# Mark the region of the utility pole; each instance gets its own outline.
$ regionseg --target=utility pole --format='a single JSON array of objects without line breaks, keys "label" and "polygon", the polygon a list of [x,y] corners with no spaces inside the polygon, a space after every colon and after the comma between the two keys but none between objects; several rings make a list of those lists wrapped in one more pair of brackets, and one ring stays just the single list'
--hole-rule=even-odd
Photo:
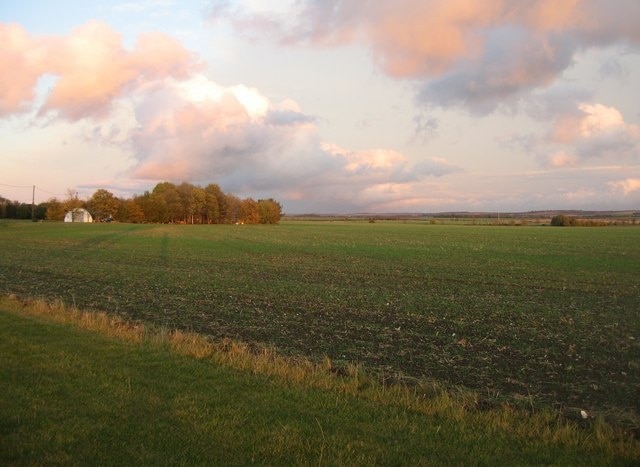
[{"label": "utility pole", "polygon": [[35,216],[35,185],[33,185],[32,196],[32,203],[31,207],[32,221],[34,222],[36,221]]}]

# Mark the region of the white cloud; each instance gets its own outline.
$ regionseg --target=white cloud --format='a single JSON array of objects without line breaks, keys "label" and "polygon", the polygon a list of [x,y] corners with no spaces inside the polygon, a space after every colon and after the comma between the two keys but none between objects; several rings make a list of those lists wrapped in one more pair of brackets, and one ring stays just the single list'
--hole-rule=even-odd
[{"label": "white cloud", "polygon": [[640,179],[634,178],[629,178],[621,181],[609,182],[609,187],[615,192],[620,192],[626,196],[632,193],[636,192],[640,192]]},{"label": "white cloud", "polygon": [[582,103],[578,107],[584,114],[579,126],[579,134],[585,138],[596,137],[611,132],[616,132],[619,130],[632,132],[632,127],[626,127],[623,117],[617,109],[611,107],[607,107],[601,104],[590,104]]},{"label": "white cloud", "polygon": [[612,159],[619,160],[640,158],[640,126],[626,123],[621,113],[617,109],[597,103],[580,103],[575,110],[558,115],[553,124],[549,136],[550,142],[570,149],[575,155],[571,160],[575,163],[598,159]]},{"label": "white cloud", "polygon": [[560,168],[598,165],[604,163],[630,163],[640,160],[640,126],[626,121],[621,111],[614,107],[595,102],[582,100],[587,94],[568,89],[556,87],[528,102],[524,109],[541,127],[543,131],[524,134],[517,134],[497,139],[503,146],[523,150],[535,156],[544,167]]},{"label": "white cloud", "polygon": [[[243,84],[224,86],[199,73],[198,58],[169,37],[159,33],[141,34],[133,50],[126,50],[119,33],[103,23],[90,22],[66,36],[45,39],[33,37],[20,27],[3,27],[2,33],[11,40],[9,50],[0,53],[0,67],[10,69],[12,60],[26,53],[15,79],[19,85],[0,88],[1,112],[13,114],[30,107],[52,127],[63,122],[76,127],[82,142],[116,150],[127,168],[119,175],[130,180],[155,182],[161,180],[203,182],[215,181],[232,192],[303,198],[308,203],[367,207],[369,194],[380,193],[379,187],[408,185],[429,176],[441,176],[461,170],[441,159],[434,158],[415,164],[399,151],[386,148],[348,149],[320,140],[315,117],[303,114],[298,103],[289,98],[274,103],[257,89]],[[55,76],[38,109],[34,90],[38,79],[49,72]]]},{"label": "white cloud", "polygon": [[318,205],[368,206],[367,194],[380,192],[375,187],[393,184],[397,186],[412,184],[428,176],[443,176],[461,170],[443,159],[433,158],[415,164],[399,151],[381,148],[358,150],[347,149],[320,139],[314,118],[302,113],[298,104],[289,99],[275,104],[255,89],[242,86],[224,87],[200,75],[189,81],[166,81],[149,86],[138,92],[136,111],[137,126],[132,132],[132,144],[137,163],[131,173],[132,177],[140,179],[202,182],[214,181],[232,192],[255,192],[296,201],[302,198],[308,203],[314,202]]}]

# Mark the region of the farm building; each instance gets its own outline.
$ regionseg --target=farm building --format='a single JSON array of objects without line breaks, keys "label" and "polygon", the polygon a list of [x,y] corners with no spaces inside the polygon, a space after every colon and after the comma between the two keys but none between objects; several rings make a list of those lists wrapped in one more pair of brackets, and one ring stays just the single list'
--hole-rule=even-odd
[{"label": "farm building", "polygon": [[75,222],[90,223],[94,221],[90,213],[85,209],[81,208],[77,208],[67,212],[64,218],[64,222]]}]

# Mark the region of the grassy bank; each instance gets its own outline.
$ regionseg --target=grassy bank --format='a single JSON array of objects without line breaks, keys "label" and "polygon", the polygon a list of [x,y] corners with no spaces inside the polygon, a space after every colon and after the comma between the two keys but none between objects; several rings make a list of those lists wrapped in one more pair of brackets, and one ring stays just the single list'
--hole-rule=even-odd
[{"label": "grassy bank", "polygon": [[107,314],[87,313],[41,302],[27,303],[3,298],[0,307],[0,462],[9,464],[54,463],[120,463],[329,464],[460,464],[464,463],[557,464],[633,464],[640,455],[639,444],[616,433],[599,420],[579,422],[561,420],[549,412],[529,413],[504,406],[480,411],[469,394],[446,394],[433,386],[427,395],[415,388],[382,386],[354,368],[349,374],[335,374],[328,362],[317,364],[304,360],[281,357],[272,351],[252,352],[238,342],[211,342],[201,336],[128,324]]}]

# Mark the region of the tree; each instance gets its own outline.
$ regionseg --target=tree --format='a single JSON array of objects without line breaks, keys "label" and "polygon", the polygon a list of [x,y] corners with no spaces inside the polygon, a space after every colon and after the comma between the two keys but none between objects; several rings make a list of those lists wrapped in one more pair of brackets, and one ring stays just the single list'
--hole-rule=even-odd
[{"label": "tree", "polygon": [[48,203],[41,203],[35,206],[35,218],[39,220],[44,220],[46,217],[46,212],[48,207]]},{"label": "tree", "polygon": [[[32,219],[32,205],[29,203],[24,203],[16,201],[11,201],[0,196],[0,218],[17,219]],[[44,219],[44,211],[40,210],[34,210],[35,219],[39,218]]]},{"label": "tree", "polygon": [[194,187],[194,185],[184,182],[177,186],[176,188],[180,198],[181,210],[180,208],[181,219],[185,222],[183,223],[188,223],[189,219],[193,216],[194,212],[194,208],[192,194]]},{"label": "tree", "polygon": [[113,219],[117,212],[120,204],[117,198],[110,192],[104,189],[98,189],[87,202],[87,207],[94,219],[98,222]]},{"label": "tree", "polygon": [[161,182],[155,186],[151,194],[151,199],[153,207],[159,219],[153,222],[175,222],[180,219],[184,218],[183,207],[181,197],[175,185],[169,182]]},{"label": "tree", "polygon": [[185,223],[189,223],[194,224],[195,216],[199,216],[198,221],[202,223],[201,213],[205,203],[205,193],[203,189],[188,183],[184,182],[176,188],[180,196],[182,208],[182,213]]},{"label": "tree", "polygon": [[16,208],[16,214],[15,218],[18,219],[31,219],[32,215],[32,209],[31,204],[23,203],[19,203],[15,202]]},{"label": "tree", "polygon": [[64,220],[65,214],[67,212],[63,203],[58,200],[54,197],[49,200],[47,204],[46,212],[45,217],[47,220],[51,220],[60,221]]},{"label": "tree", "polygon": [[[208,184],[205,188],[186,182],[176,185],[170,182],[158,182],[151,192],[146,191],[141,195],[134,195],[132,199],[123,199],[115,197],[112,193],[104,189],[97,190],[86,203],[78,199],[76,190],[67,189],[67,198],[63,201],[53,198],[37,207],[36,218],[46,218],[52,220],[63,220],[66,212],[86,206],[96,220],[100,221],[110,218],[123,222],[142,223],[142,222],[163,223],[181,222],[188,223],[261,223],[266,224],[279,222],[281,215],[281,205],[272,199],[254,201],[253,197],[242,199],[232,194],[223,192],[217,184]],[[23,203],[11,202],[0,197],[0,217],[18,217],[31,218],[31,205]]]},{"label": "tree", "polygon": [[226,218],[228,209],[226,198],[226,196],[217,184],[210,184],[205,187],[207,216],[208,222],[217,223],[224,223]]},{"label": "tree", "polygon": [[552,217],[551,221],[551,225],[554,226],[572,226],[577,224],[576,220],[574,217],[566,215],[556,215]]},{"label": "tree", "polygon": [[262,199],[258,201],[259,222],[263,224],[276,224],[280,221],[281,217],[282,208],[280,204],[271,198],[266,200]]},{"label": "tree", "polygon": [[[199,187],[195,187],[192,193],[193,212],[197,219],[198,223],[204,223],[205,215],[206,195],[205,190]],[[192,225],[195,218],[192,215]]]},{"label": "tree", "polygon": [[208,185],[203,191],[205,195],[205,202],[203,208],[203,222],[210,223],[220,223],[220,208],[219,206],[217,192],[221,192],[217,185]]},{"label": "tree", "polygon": [[258,208],[258,203],[251,198],[247,198],[241,201],[239,211],[238,218],[238,222],[246,224],[255,224],[259,223],[260,219]]},{"label": "tree", "polygon": [[[73,189],[69,188],[67,191],[67,196],[63,202],[62,200],[62,205],[65,213],[83,207],[84,202],[78,199],[78,193]],[[63,217],[64,219],[64,214]]]},{"label": "tree", "polygon": [[226,210],[223,222],[229,224],[234,224],[240,221],[239,220],[241,202],[240,198],[232,194],[225,194],[224,198],[226,206]]},{"label": "tree", "polygon": [[141,223],[145,222],[145,214],[139,202],[137,201],[141,198],[137,197],[132,199],[122,200],[117,216],[117,219],[122,222]]}]

